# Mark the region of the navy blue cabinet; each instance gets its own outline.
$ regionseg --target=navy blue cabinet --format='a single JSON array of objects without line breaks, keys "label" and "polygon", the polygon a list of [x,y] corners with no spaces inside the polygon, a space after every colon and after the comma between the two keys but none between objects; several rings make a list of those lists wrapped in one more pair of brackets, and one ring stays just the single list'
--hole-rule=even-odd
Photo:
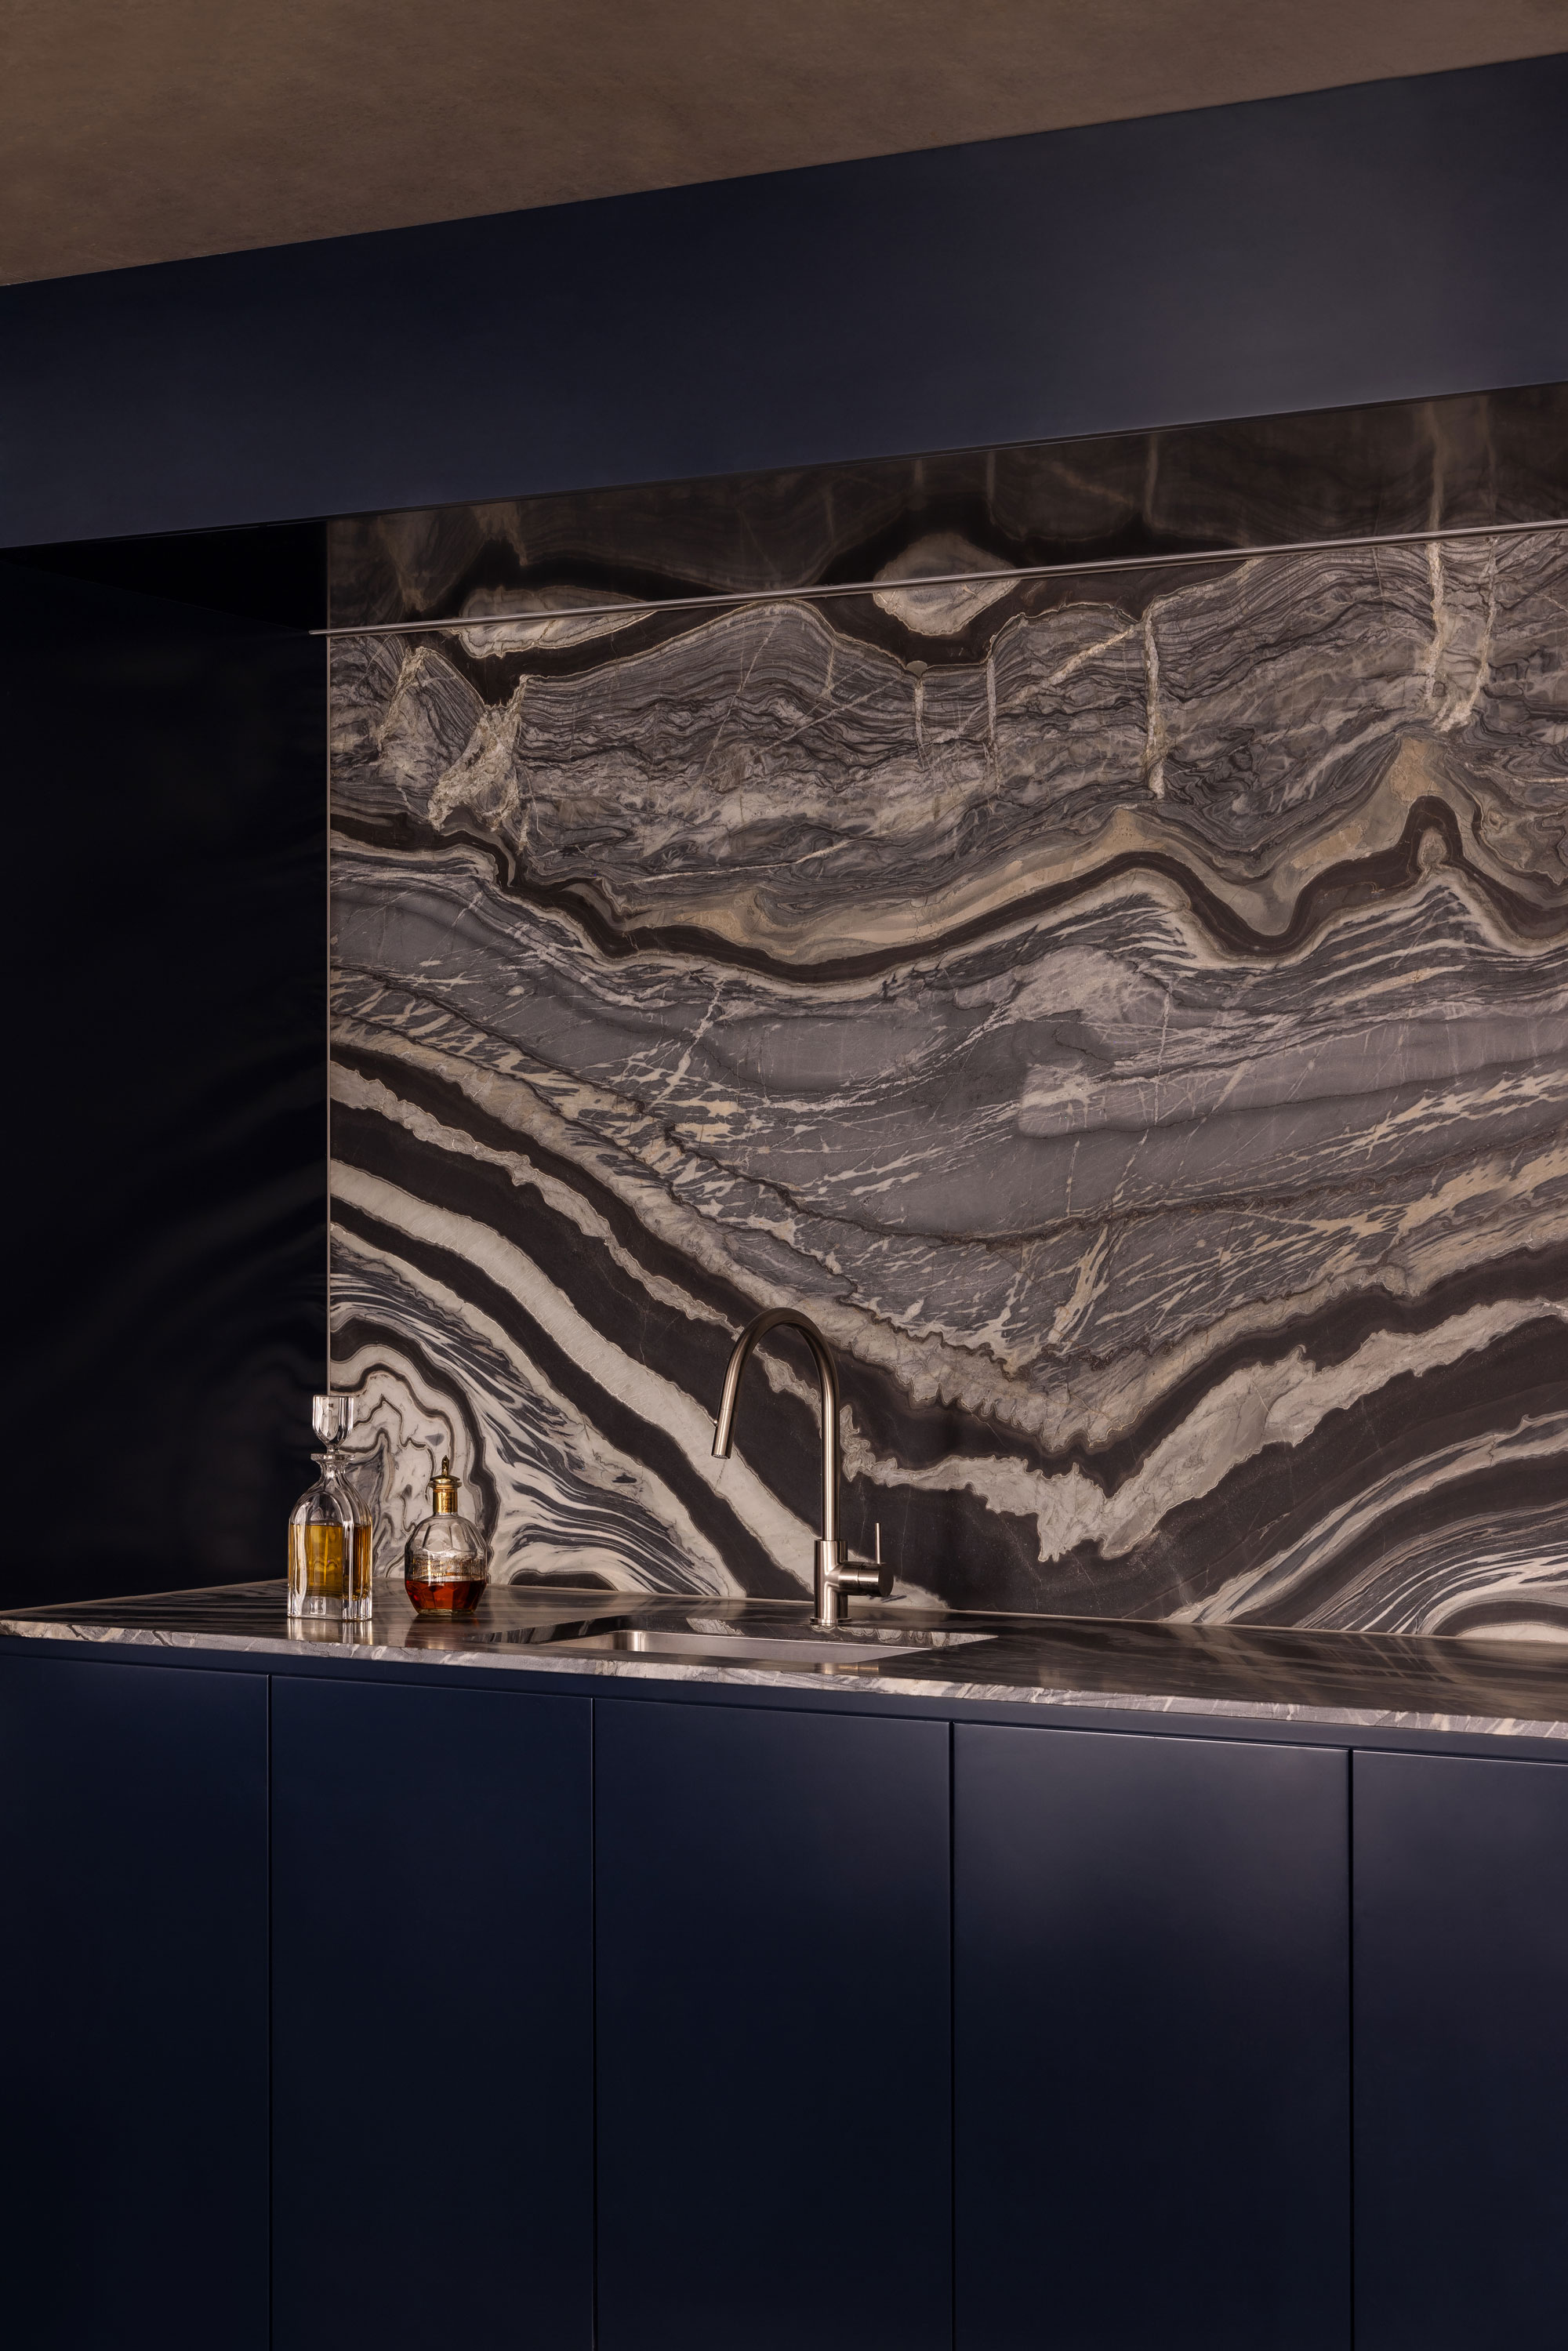
[{"label": "navy blue cabinet", "polygon": [[1555,1763],[1361,1752],[1354,1757],[1357,2351],[1479,2351],[1482,2346],[1559,2343],[1568,2323],[1568,1768]]},{"label": "navy blue cabinet", "polygon": [[1350,2343],[1347,1758],[1330,1750],[963,1725],[955,1730],[955,2051],[956,2101],[956,2345],[967,2351],[1329,2351]]},{"label": "navy blue cabinet", "polygon": [[273,1694],[274,2351],[402,2350],[587,2351],[592,2327],[591,1769],[590,1703],[578,1698],[278,1678]]},{"label": "navy blue cabinet", "polygon": [[599,2346],[605,2351],[947,2351],[951,2344],[948,1735],[946,1724],[709,1706],[617,1703],[596,1708],[597,1974],[599,2021]]},{"label": "navy blue cabinet", "polygon": [[6,2328],[31,2351],[329,2351],[372,2340],[382,2351],[1344,2351],[1352,2337],[1350,2031],[1354,2015],[1354,2351],[1447,2351],[1557,2339],[1568,2290],[1568,1763],[1358,1752],[1323,1747],[992,1725],[618,1693],[608,1698],[39,1656],[0,1654],[0,2011]]},{"label": "navy blue cabinet", "polygon": [[267,2351],[267,1684],[246,1676],[11,1655],[0,1656],[0,1877],[5,1920],[0,1941],[0,2110],[4,2115],[4,2326],[8,2341],[29,2351]]}]

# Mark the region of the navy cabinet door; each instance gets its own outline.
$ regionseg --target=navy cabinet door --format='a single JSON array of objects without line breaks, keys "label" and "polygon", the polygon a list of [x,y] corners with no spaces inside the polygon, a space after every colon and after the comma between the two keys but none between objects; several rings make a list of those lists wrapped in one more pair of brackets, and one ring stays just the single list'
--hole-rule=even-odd
[{"label": "navy cabinet door", "polygon": [[277,1679],[273,1699],[274,2351],[587,2351],[591,2324],[591,1823],[590,1706],[573,1698]]},{"label": "navy cabinet door", "polygon": [[0,2110],[4,2116],[4,2333],[20,2350],[267,2351],[267,1683],[262,1677],[4,1656],[0,1659]]},{"label": "navy cabinet door", "polygon": [[956,2344],[970,2351],[1331,2351],[1350,2342],[1347,1757],[1337,1750],[964,1725],[955,1732],[955,1995],[956,2108]]},{"label": "navy cabinet door", "polygon": [[1568,1767],[1549,1763],[1358,1752],[1354,1762],[1357,2351],[1479,2351],[1481,2346],[1561,2343],[1568,2324]]},{"label": "navy cabinet door", "polygon": [[944,1724],[711,1707],[601,1702],[596,1708],[597,1974],[599,2017],[599,2351],[947,2351],[951,2344],[948,1742]]}]

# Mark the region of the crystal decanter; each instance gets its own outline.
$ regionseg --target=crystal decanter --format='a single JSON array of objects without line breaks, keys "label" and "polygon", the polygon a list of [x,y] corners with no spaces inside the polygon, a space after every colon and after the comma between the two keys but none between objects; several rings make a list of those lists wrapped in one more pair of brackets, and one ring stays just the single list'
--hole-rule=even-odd
[{"label": "crystal decanter", "polygon": [[288,1538],[288,1614],[291,1618],[329,1618],[366,1623],[371,1614],[371,1523],[367,1507],[347,1474],[349,1465],[340,1445],[354,1422],[355,1398],[340,1393],[315,1395],[312,1400],[313,1427],[324,1448],[311,1457],[322,1470],[318,1482],[302,1497],[290,1514]]}]

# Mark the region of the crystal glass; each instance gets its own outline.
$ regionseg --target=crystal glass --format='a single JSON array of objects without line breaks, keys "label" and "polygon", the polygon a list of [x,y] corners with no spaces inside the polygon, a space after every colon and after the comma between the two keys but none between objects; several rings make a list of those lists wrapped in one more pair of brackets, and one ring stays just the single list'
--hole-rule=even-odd
[{"label": "crystal glass", "polygon": [[405,1589],[412,1604],[422,1615],[450,1617],[471,1614],[478,1604],[488,1578],[488,1546],[477,1529],[456,1510],[456,1496],[460,1481],[452,1475],[449,1459],[444,1457],[440,1469],[430,1481],[434,1510],[411,1535],[405,1552]]},{"label": "crystal glass", "polygon": [[291,1511],[288,1531],[288,1614],[291,1618],[368,1621],[371,1612],[371,1524],[366,1506],[346,1474],[347,1465],[337,1440],[352,1426],[354,1398],[341,1394],[313,1397],[312,1416],[317,1434],[325,1440],[323,1451],[311,1456],[323,1473]]}]

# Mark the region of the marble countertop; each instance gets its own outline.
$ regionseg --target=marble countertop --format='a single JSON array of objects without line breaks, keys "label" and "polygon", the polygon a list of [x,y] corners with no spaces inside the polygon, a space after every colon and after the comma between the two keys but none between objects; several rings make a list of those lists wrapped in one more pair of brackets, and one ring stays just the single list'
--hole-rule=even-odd
[{"label": "marble countertop", "polygon": [[[1061,1618],[942,1614],[894,1604],[856,1610],[854,1647],[844,1662],[730,1662],[718,1654],[676,1656],[562,1649],[563,1641],[632,1632],[711,1637],[716,1654],[736,1635],[779,1643],[810,1639],[804,1604],[649,1598],[636,1593],[493,1587],[471,1621],[418,1619],[397,1587],[378,1587],[375,1615],[367,1626],[288,1620],[282,1581],[110,1600],[13,1613],[0,1619],[0,1632],[16,1637],[293,1656],[304,1646],[350,1665],[408,1661],[488,1669],[820,1689],[862,1700],[867,1695],[1118,1710],[1358,1728],[1386,1728],[1568,1740],[1568,1645]],[[904,1653],[862,1662],[880,1647]]]}]

